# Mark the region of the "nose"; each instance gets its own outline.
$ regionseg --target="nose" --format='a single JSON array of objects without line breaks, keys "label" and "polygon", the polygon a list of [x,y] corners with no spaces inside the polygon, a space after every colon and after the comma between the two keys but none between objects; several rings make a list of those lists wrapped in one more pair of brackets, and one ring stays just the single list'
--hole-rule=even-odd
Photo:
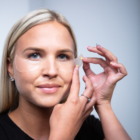
[{"label": "nose", "polygon": [[48,58],[46,62],[45,61],[43,68],[44,66],[43,72],[42,73],[43,77],[49,77],[51,79],[57,77],[58,73],[57,67],[56,64],[55,59],[51,57],[52,58]]}]

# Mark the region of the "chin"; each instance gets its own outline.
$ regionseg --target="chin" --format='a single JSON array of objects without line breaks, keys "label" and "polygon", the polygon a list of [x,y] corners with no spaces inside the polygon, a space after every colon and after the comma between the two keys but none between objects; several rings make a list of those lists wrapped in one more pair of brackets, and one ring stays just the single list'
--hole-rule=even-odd
[{"label": "chin", "polygon": [[49,99],[43,100],[45,99],[41,100],[33,101],[32,103],[36,106],[43,108],[48,108],[53,107],[59,103],[59,100],[57,99],[47,100]]},{"label": "chin", "polygon": [[[27,102],[27,104],[32,106],[33,105],[34,107],[47,108],[51,108],[65,100],[69,93],[69,89],[64,92],[62,91],[57,93],[51,94],[45,94],[41,92],[36,91],[29,94],[20,94],[21,96],[20,95],[20,100],[24,106]],[[25,92],[28,93],[30,92]]]}]

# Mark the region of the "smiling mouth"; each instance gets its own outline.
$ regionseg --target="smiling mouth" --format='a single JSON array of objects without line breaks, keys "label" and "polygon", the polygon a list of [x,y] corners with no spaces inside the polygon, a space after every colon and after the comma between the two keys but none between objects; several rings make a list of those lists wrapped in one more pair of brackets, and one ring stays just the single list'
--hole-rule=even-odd
[{"label": "smiling mouth", "polygon": [[47,84],[42,84],[37,87],[43,92],[48,94],[53,93],[54,93],[59,89],[60,85],[53,83],[45,83]]},{"label": "smiling mouth", "polygon": [[39,87],[39,88],[42,92],[50,94],[50,93],[54,93],[60,88],[58,87]]}]

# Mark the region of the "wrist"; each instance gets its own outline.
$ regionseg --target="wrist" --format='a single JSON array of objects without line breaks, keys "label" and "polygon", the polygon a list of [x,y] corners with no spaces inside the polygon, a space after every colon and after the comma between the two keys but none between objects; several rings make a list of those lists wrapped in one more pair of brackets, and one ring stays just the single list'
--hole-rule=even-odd
[{"label": "wrist", "polygon": [[112,111],[111,104],[109,103],[105,104],[97,105],[95,107],[96,111],[98,114],[99,115],[102,113],[107,112],[105,113]]},{"label": "wrist", "polygon": [[60,132],[60,130],[58,131],[52,131],[54,132],[51,131],[49,138],[49,140],[74,140],[74,138],[73,138],[71,134],[71,136],[67,133],[63,131],[64,132]]}]

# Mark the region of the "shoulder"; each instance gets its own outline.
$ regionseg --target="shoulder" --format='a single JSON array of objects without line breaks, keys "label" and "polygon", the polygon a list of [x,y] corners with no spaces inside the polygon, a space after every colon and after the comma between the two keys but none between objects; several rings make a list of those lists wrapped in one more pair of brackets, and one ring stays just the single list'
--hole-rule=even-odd
[{"label": "shoulder", "polygon": [[90,125],[92,128],[94,123],[96,125],[101,122],[99,121],[101,120],[97,119],[94,115],[89,115],[85,120],[84,122],[86,125]]},{"label": "shoulder", "polygon": [[92,128],[92,131],[96,131],[98,133],[103,133],[102,128],[102,126],[100,120],[93,115],[89,115],[86,119],[83,124],[83,126],[89,128],[89,126],[91,130]]},{"label": "shoulder", "polygon": [[2,140],[8,140],[8,139],[5,128],[6,123],[5,118],[6,120],[6,115],[4,114],[0,114],[0,136]]},{"label": "shoulder", "polygon": [[23,140],[34,140],[30,137],[15,124],[9,117],[7,113],[5,114],[0,114],[0,140],[1,140],[2,137],[2,140],[20,140],[18,139]]},{"label": "shoulder", "polygon": [[8,139],[4,130],[0,125],[0,136],[2,140],[8,140]]},{"label": "shoulder", "polygon": [[100,120],[93,115],[89,115],[84,122],[84,125],[90,127],[96,131],[97,132],[102,130],[102,126]]},{"label": "shoulder", "polygon": [[91,140],[93,139],[102,140],[104,139],[104,135],[102,127],[100,120],[95,117],[94,115],[89,115],[85,120],[83,123],[83,124],[80,129],[77,135],[75,140],[80,140],[84,139]]},{"label": "shoulder", "polygon": [[7,123],[7,114],[0,114],[0,125],[1,127]]}]

